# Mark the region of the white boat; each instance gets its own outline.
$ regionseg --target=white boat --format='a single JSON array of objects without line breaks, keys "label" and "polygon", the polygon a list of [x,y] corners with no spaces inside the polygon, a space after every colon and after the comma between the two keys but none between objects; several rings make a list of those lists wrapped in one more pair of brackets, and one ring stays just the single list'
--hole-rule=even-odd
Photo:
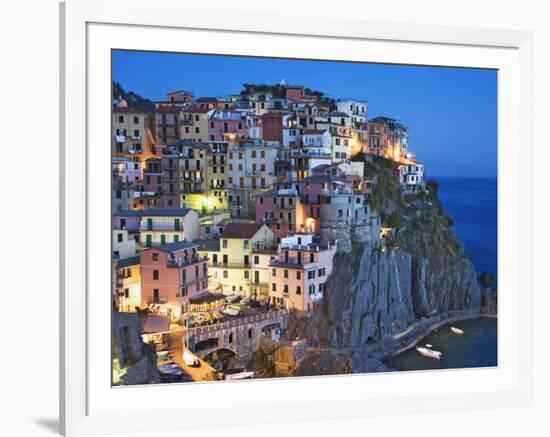
[{"label": "white boat", "polygon": [[225,299],[227,302],[232,303],[237,301],[241,298],[240,296],[235,294],[232,294],[227,296],[226,295]]},{"label": "white boat", "polygon": [[429,344],[424,345],[428,348],[432,348],[432,346],[433,345]]},{"label": "white boat", "polygon": [[255,376],[253,371],[242,371],[244,372],[234,373],[226,373],[224,377],[225,379],[226,380],[236,380],[247,379],[251,379]]},{"label": "white boat", "polygon": [[200,365],[200,361],[197,356],[196,356],[191,352],[187,349],[184,349],[183,353],[182,354],[182,358],[184,362],[187,366],[194,367],[199,367]]},{"label": "white boat", "polygon": [[221,313],[232,316],[237,316],[240,314],[240,310],[238,307],[232,306],[226,306],[221,309]]},{"label": "white boat", "polygon": [[452,326],[450,329],[453,333],[461,335],[465,333],[464,332],[463,330]]},{"label": "white boat", "polygon": [[441,359],[442,353],[428,348],[420,347],[417,346],[416,349],[420,355],[430,358],[439,359]]}]

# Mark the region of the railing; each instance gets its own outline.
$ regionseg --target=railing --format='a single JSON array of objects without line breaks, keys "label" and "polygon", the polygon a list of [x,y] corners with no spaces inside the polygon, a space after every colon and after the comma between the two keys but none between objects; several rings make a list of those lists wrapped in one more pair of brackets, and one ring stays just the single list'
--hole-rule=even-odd
[{"label": "railing", "polygon": [[212,262],[210,267],[225,268],[231,269],[233,268],[240,269],[251,268],[251,263],[247,264],[243,263],[234,263]]},{"label": "railing", "polygon": [[164,304],[168,303],[168,297],[164,296],[159,296],[159,298],[155,300],[155,299],[150,300],[146,303],[151,304]]},{"label": "railing", "polygon": [[[184,229],[183,223],[180,223],[178,227],[173,224],[164,224],[158,225],[160,224],[155,224],[154,223],[152,227],[147,226],[146,222],[145,224],[140,225],[140,230],[143,231],[175,231],[180,232],[178,231],[183,231]],[[176,193],[171,193],[174,194],[178,194]]]},{"label": "railing", "polygon": [[200,262],[208,260],[207,256],[201,256],[197,255],[191,257],[185,258],[181,258],[171,259],[167,260],[167,267],[171,267],[178,268],[194,264]]},{"label": "railing", "polygon": [[271,311],[264,313],[260,313],[249,316],[236,318],[228,321],[219,323],[212,325],[203,326],[199,327],[189,328],[189,332],[193,335],[197,335],[209,333],[242,325],[251,323],[255,323],[271,319],[288,315],[289,310],[283,309],[284,310]]}]

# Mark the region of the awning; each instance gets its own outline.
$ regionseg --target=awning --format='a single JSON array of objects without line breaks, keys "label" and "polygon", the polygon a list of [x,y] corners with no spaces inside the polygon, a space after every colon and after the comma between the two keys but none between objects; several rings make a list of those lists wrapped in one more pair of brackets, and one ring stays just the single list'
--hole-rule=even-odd
[{"label": "awning", "polygon": [[169,331],[170,322],[170,318],[169,316],[149,314],[140,318],[140,323],[143,333],[160,333]]}]

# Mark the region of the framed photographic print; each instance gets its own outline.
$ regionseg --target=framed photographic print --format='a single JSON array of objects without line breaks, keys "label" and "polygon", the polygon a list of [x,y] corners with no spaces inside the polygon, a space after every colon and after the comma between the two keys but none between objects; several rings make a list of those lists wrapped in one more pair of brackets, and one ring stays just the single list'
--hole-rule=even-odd
[{"label": "framed photographic print", "polygon": [[528,32],[281,17],[193,10],[175,1],[70,1],[62,4],[62,144],[61,401],[62,431],[68,435],[355,417],[369,415],[526,405],[531,399],[531,235],[532,193],[528,182],[531,169],[531,36]]}]

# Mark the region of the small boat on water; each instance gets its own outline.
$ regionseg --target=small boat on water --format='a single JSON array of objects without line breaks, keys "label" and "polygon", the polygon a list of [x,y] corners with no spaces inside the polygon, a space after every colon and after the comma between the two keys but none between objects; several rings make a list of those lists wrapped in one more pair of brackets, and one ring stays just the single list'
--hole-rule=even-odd
[{"label": "small boat on water", "polygon": [[462,329],[457,328],[453,326],[450,327],[451,332],[453,332],[453,333],[461,335],[465,333],[464,332]]},{"label": "small boat on water", "polygon": [[420,347],[417,346],[416,349],[420,355],[430,358],[439,359],[441,359],[442,355],[442,353],[428,348]]},{"label": "small boat on water", "polygon": [[246,370],[242,368],[238,368],[236,369],[226,369],[225,371],[221,372],[220,373],[220,379],[228,380],[232,380],[251,379],[255,376],[253,371],[246,371]]},{"label": "small boat on water", "polygon": [[425,346],[428,348],[432,348],[432,344],[426,344]]}]

